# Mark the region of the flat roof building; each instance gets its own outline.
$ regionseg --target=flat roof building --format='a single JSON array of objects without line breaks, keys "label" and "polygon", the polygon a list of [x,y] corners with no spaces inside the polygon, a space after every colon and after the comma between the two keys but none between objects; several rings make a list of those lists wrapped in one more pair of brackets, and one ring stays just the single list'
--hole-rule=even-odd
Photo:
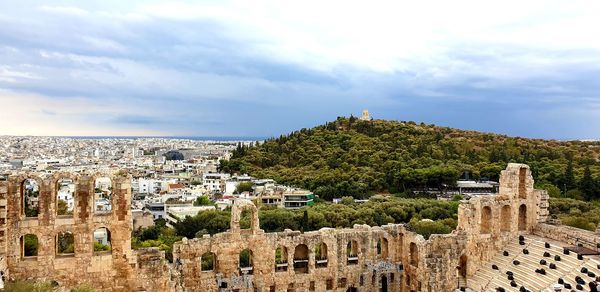
[{"label": "flat roof building", "polygon": [[168,206],[166,212],[166,224],[169,228],[174,226],[172,225],[184,219],[189,216],[194,216],[203,211],[210,210],[216,210],[215,206]]},{"label": "flat roof building", "polygon": [[314,205],[314,195],[312,192],[304,190],[293,190],[291,191],[287,191],[283,193],[284,207],[290,209],[296,209],[301,208],[306,206],[310,206]]}]

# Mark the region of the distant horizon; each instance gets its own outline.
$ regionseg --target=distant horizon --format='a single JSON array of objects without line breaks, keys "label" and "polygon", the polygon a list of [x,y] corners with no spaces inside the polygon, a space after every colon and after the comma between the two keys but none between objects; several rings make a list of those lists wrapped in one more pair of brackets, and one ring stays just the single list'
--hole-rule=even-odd
[{"label": "distant horizon", "polygon": [[171,139],[194,140],[221,141],[225,142],[230,141],[259,141],[268,139],[272,137],[239,136],[185,136],[187,135],[179,136],[146,136],[126,135],[122,136],[114,135],[82,136],[74,136],[52,135],[0,135],[0,137],[37,137],[60,138],[85,139],[136,139],[145,138],[152,139],[156,138]]},{"label": "distant horizon", "polygon": [[[146,138],[150,139],[154,138],[175,139],[202,140],[211,141],[221,141],[225,142],[230,141],[263,141],[272,138],[276,138],[283,135],[288,135],[293,132],[301,130],[303,128],[300,128],[276,135],[259,136],[245,135],[213,135],[155,135],[157,136],[151,135],[8,135],[0,134],[0,137],[4,136],[17,137],[51,137],[62,138],[85,139],[133,139]],[[502,133],[487,131],[483,131],[475,129],[467,129],[452,127],[444,125],[432,124],[437,127],[447,127],[463,131],[473,131],[485,134],[492,134],[516,138],[551,140],[564,142],[573,141],[592,142],[596,142],[600,141],[600,138],[559,138],[537,137],[520,136]],[[430,126],[430,123],[415,121],[404,121],[392,119],[373,119],[376,120],[380,120],[398,122],[413,122],[418,125],[422,123]],[[304,127],[309,129],[323,125],[328,122],[332,122],[336,120],[333,119],[311,127]],[[341,116],[349,119],[350,115],[346,116]]]}]

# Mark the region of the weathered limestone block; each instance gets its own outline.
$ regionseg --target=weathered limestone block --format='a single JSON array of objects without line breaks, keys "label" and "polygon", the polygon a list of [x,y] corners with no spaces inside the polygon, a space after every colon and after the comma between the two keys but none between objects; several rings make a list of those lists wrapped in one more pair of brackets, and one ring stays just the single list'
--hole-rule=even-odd
[{"label": "weathered limestone block", "polygon": [[534,228],[533,234],[543,237],[549,238],[558,241],[567,243],[572,245],[581,244],[588,248],[595,249],[600,245],[600,237],[597,232],[590,231],[562,225],[539,224]]}]

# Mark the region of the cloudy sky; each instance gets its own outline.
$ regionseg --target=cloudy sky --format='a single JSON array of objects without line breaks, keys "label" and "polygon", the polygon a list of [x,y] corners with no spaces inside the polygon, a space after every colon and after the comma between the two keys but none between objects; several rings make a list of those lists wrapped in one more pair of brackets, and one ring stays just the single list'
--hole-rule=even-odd
[{"label": "cloudy sky", "polygon": [[594,1],[395,1],[188,1],[98,1],[1,1],[0,6],[0,135],[129,135],[272,136],[330,121],[341,115],[358,114],[367,107],[375,118],[406,120],[520,136],[565,139],[600,138],[600,1]]}]

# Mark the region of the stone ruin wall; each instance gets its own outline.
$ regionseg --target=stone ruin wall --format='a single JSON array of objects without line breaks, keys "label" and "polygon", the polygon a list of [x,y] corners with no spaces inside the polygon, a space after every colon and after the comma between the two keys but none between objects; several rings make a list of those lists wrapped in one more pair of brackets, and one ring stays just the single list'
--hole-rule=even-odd
[{"label": "stone ruin wall", "polygon": [[519,234],[530,234],[539,222],[545,222],[548,216],[548,194],[544,191],[534,189],[534,181],[528,165],[511,163],[501,173],[499,191],[497,195],[476,197],[464,203],[459,206],[459,220],[457,229],[458,233],[462,233],[467,239],[464,246],[464,255],[468,258],[467,276],[473,275],[479,266],[487,262],[510,241],[515,239]]},{"label": "stone ruin wall", "polygon": [[[9,279],[37,279],[54,280],[68,288],[86,282],[107,291],[348,291],[377,291],[387,285],[387,291],[450,291],[456,288],[461,274],[471,275],[520,233],[551,233],[539,223],[547,219],[547,193],[533,189],[533,181],[528,166],[520,164],[511,164],[502,172],[499,194],[492,196],[482,196],[460,203],[458,228],[449,235],[432,235],[428,241],[411,231],[403,224],[390,224],[378,227],[359,225],[344,229],[324,228],[318,231],[304,232],[287,230],[283,232],[267,233],[260,231],[256,207],[248,201],[239,200],[234,203],[230,231],[176,243],[173,249],[175,263],[168,265],[162,252],[155,249],[132,251],[130,247],[132,224],[130,205],[130,176],[124,174],[112,175],[114,211],[108,215],[95,215],[92,211],[95,175],[54,174],[43,179],[36,178],[40,184],[40,213],[37,219],[23,218],[20,208],[20,188],[24,179],[33,177],[23,174],[9,177],[9,182],[0,182],[0,268],[5,267],[4,272]],[[74,215],[70,218],[56,215],[56,181],[65,176],[73,178],[76,183],[76,201]],[[69,257],[55,256],[54,238],[59,231],[69,231],[75,234],[75,254]],[[34,259],[22,259],[20,252],[20,236],[28,233],[36,234],[40,241],[39,255]],[[98,253],[93,251],[93,231],[98,227],[107,227],[111,233],[112,253]],[[245,249],[251,250],[253,266],[251,275],[239,269],[239,253]],[[287,271],[276,271],[275,251],[280,246],[287,250]],[[296,246],[305,245],[298,258],[308,257],[306,273],[294,270],[294,257]],[[209,271],[201,271],[201,257],[208,252],[215,256],[214,267]],[[251,228],[241,229],[239,223],[242,210],[250,210],[252,214]],[[321,259],[317,263],[316,248],[322,241],[327,247],[326,267]],[[356,263],[348,263],[347,246],[350,241],[356,242]],[[377,248],[377,242],[381,242],[381,253]]]},{"label": "stone ruin wall", "polygon": [[[283,232],[265,233],[258,228],[258,219],[255,206],[249,201],[237,200],[232,209],[231,231],[196,239],[186,240],[174,246],[174,258],[179,260],[181,264],[182,286],[191,291],[266,291],[345,291],[352,287],[362,291],[378,291],[384,284],[389,291],[401,291],[404,266],[399,263],[406,262],[405,251],[410,249],[409,241],[404,238],[406,231],[402,225],[392,224],[379,227],[370,227],[366,225],[356,225],[351,229],[340,229],[324,228],[318,231],[304,232],[287,230]],[[252,275],[241,272],[239,265],[239,254],[246,249],[250,250],[252,255]],[[251,209],[253,216],[252,227],[248,229],[239,229],[239,215],[242,209]],[[201,271],[201,257],[211,252],[215,258],[213,271]],[[287,265],[276,271],[275,252],[279,248],[288,252],[283,252]],[[307,271],[295,271],[295,259],[308,259]],[[351,261],[347,252],[347,247],[350,242],[356,243],[356,262]],[[327,247],[322,249],[322,255],[326,255],[326,260],[321,259],[318,264],[315,249],[323,244]],[[377,252],[377,241],[381,243],[381,253]],[[305,245],[307,253],[302,252]]]},{"label": "stone ruin wall", "polygon": [[[141,255],[131,250],[131,239],[132,223],[130,206],[131,200],[131,177],[124,173],[113,175],[58,173],[41,178],[28,172],[9,176],[8,181],[0,181],[0,258],[0,267],[5,267],[3,271],[5,279],[39,279],[55,281],[65,287],[73,287],[87,282],[99,291],[131,291],[135,290],[150,291],[161,286],[150,286],[137,276],[142,272],[152,274],[151,266],[140,266],[152,257],[148,254],[162,255],[158,250],[146,251]],[[112,183],[112,211],[105,214],[94,214],[94,181],[101,176],[109,176]],[[75,186],[73,215],[57,215],[56,208],[57,184],[60,179],[71,179]],[[39,188],[39,212],[37,217],[24,217],[22,200],[23,182],[28,178],[36,181]],[[106,227],[110,233],[111,251],[95,252],[93,234],[96,228]],[[56,238],[61,231],[73,234],[74,244],[74,253],[67,255],[57,255]],[[24,257],[22,251],[21,237],[27,234],[35,235],[38,240],[38,256]],[[163,254],[161,263],[166,267]]]},{"label": "stone ruin wall", "polygon": [[536,225],[533,231],[533,234],[544,237],[567,243],[575,246],[580,244],[584,247],[594,250],[600,248],[600,229],[596,230],[595,232],[563,225],[553,225],[541,223]]}]

